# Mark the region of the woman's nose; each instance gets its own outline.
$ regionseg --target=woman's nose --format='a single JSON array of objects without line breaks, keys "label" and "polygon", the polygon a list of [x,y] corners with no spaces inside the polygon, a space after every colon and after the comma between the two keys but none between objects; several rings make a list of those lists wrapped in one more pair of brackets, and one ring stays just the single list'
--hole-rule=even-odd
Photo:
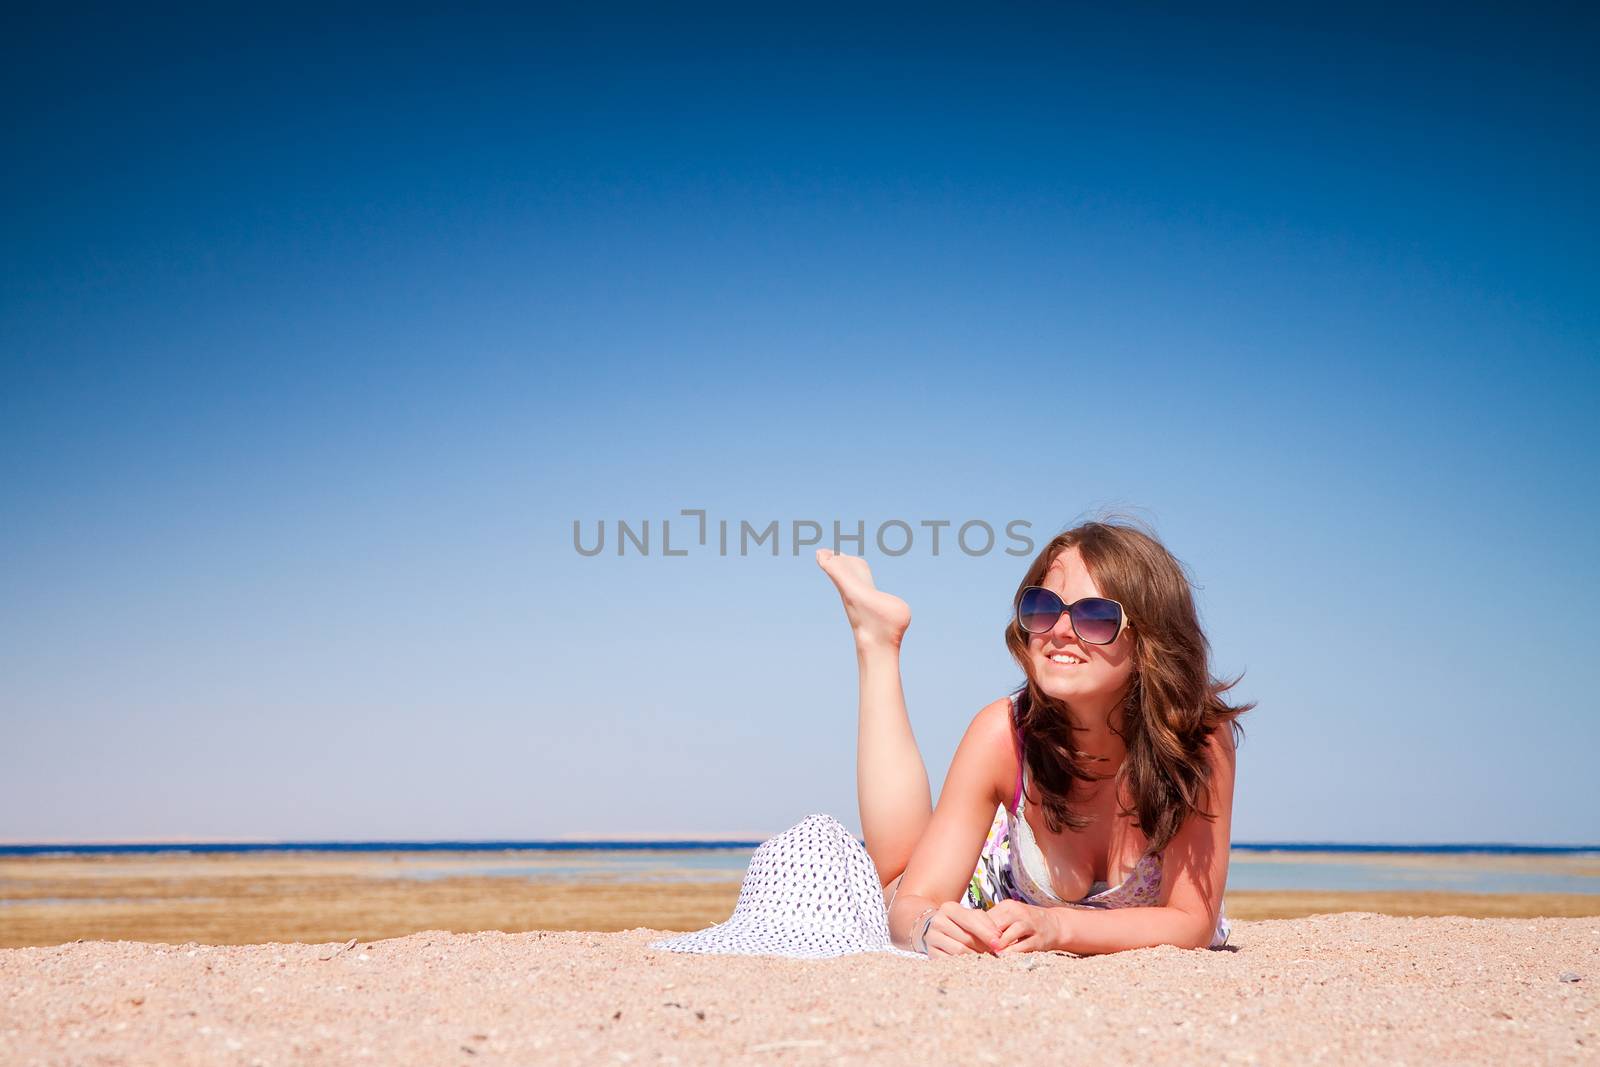
[{"label": "woman's nose", "polygon": [[1063,610],[1054,627],[1051,636],[1058,640],[1065,639],[1076,640],[1076,634],[1068,611]]}]

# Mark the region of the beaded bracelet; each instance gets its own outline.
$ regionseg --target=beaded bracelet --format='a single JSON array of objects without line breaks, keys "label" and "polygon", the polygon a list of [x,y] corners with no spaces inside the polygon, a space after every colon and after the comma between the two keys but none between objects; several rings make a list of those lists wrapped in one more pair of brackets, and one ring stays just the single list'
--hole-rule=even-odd
[{"label": "beaded bracelet", "polygon": [[[912,931],[911,944],[914,951],[927,955],[926,936],[932,921],[939,911],[937,905],[926,909],[914,919],[911,927]],[[918,945],[919,933],[922,944]],[[921,930],[917,929],[920,924]]]}]

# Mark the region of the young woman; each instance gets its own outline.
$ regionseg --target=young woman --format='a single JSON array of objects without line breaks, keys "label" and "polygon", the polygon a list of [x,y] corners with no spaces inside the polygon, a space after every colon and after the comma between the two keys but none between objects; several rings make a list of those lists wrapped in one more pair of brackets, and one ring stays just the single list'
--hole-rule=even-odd
[{"label": "young woman", "polygon": [[1158,945],[1221,947],[1229,933],[1222,903],[1228,865],[1238,717],[1255,705],[1229,705],[1221,696],[1235,684],[1211,677],[1208,650],[1183,568],[1153,536],[1129,524],[1090,521],[1053,538],[1036,557],[1019,586],[1004,640],[1027,677],[1021,689],[979,710],[957,749],[936,809],[906,711],[898,655],[912,615],[906,601],[875,588],[866,560],[821,550],[816,559],[839,590],[855,639],[859,670],[858,797],[865,845],[884,891],[892,944],[932,956],[1062,950],[1085,955]]}]

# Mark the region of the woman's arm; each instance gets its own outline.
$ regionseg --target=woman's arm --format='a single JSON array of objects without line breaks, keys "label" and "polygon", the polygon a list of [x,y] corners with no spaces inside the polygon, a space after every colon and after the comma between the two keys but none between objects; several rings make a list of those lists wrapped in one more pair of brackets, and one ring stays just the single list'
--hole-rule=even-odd
[{"label": "woman's arm", "polygon": [[1016,762],[1008,699],[1001,699],[978,712],[957,749],[940,794],[939,802],[910,859],[890,908],[889,923],[892,941],[901,948],[911,948],[912,927],[917,916],[933,906],[941,909],[927,940],[930,954],[952,954],[966,951],[989,952],[998,930],[986,913],[959,905],[1001,801],[1002,783],[1014,779]]},{"label": "woman's arm", "polygon": [[1223,725],[1208,742],[1213,774],[1209,794],[1201,801],[1216,817],[1213,822],[1193,812],[1163,854],[1162,902],[1161,906],[1102,909],[1082,907],[1035,908],[1015,902],[1003,902],[990,911],[1002,931],[1003,953],[1057,949],[1085,955],[1164,945],[1200,949],[1209,946],[1218,922],[1228,868],[1236,756],[1231,729]]},{"label": "woman's arm", "polygon": [[1063,916],[1060,925],[1062,935],[1057,948],[1081,955],[1103,954],[1131,949],[1167,945],[1183,948],[1203,948],[1210,944],[1216,924],[1207,926],[1192,914],[1172,906],[1106,909],[1073,908],[1070,915]]}]

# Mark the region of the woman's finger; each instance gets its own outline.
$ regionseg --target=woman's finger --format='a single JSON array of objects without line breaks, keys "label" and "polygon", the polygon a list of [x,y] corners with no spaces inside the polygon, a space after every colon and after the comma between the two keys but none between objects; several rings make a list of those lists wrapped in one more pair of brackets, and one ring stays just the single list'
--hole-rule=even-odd
[{"label": "woman's finger", "polygon": [[1030,928],[1033,924],[1029,922],[1032,917],[1025,909],[1013,902],[1007,901],[989,910],[989,915],[996,928],[997,932],[1003,940],[1006,932],[1020,924],[1025,928]]},{"label": "woman's finger", "polygon": [[960,939],[931,926],[924,940],[929,955],[937,954],[950,956],[968,954],[975,954],[976,950],[965,944]]},{"label": "woman's finger", "polygon": [[1020,919],[1001,929],[998,941],[999,951],[1003,951],[1010,946],[1037,933],[1031,922],[1024,919]]},{"label": "woman's finger", "polygon": [[949,919],[958,927],[971,936],[975,948],[985,952],[992,951],[991,947],[999,938],[999,931],[995,924],[985,912],[958,906],[948,911],[941,911],[941,916]]},{"label": "woman's finger", "polygon": [[1017,902],[1010,900],[1005,900],[997,903],[986,912],[998,928],[1002,930],[1010,923],[1016,920],[1024,912]]},{"label": "woman's finger", "polygon": [[1042,938],[1035,932],[1002,949],[998,954],[1007,956],[1037,951],[1043,947]]},{"label": "woman's finger", "polygon": [[949,915],[941,914],[935,917],[929,928],[930,932],[936,931],[948,940],[960,944],[967,949],[974,952],[989,952],[987,944],[961,925]]}]

